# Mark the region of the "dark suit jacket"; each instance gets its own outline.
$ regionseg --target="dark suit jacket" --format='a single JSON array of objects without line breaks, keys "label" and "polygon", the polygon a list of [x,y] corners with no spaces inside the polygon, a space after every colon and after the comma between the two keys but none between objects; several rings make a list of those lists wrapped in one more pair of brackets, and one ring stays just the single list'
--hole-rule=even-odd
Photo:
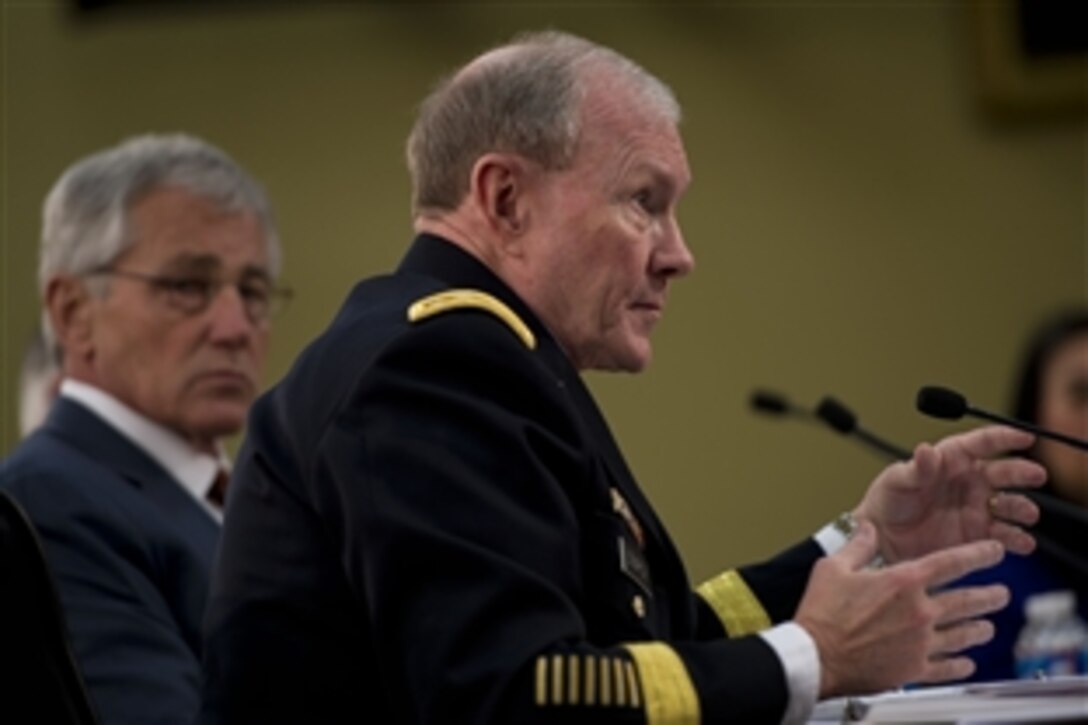
[{"label": "dark suit jacket", "polygon": [[44,426],[28,438],[3,463],[0,485],[22,504],[40,536],[57,585],[75,654],[102,723],[191,723],[197,711],[199,700],[200,627],[206,603],[209,574],[220,527],[160,465],[80,403],[63,398],[56,402]]},{"label": "dark suit jacket", "polygon": [[[445,241],[422,235],[395,274],[359,283],[328,330],[305,351],[284,381],[256,403],[235,471],[220,554],[213,580],[205,652],[205,718],[207,722],[428,723],[644,722],[648,711],[665,718],[697,708],[704,722],[777,722],[788,698],[781,665],[771,649],[759,636],[725,637],[724,618],[692,591],[677,552],[633,478],[586,387],[552,337],[521,301],[480,263]],[[769,564],[728,580],[711,599],[721,603],[740,588],[739,609],[780,621],[794,610],[819,547],[809,541]],[[413,301],[450,288],[478,289],[504,302],[537,338],[532,350],[499,315],[468,306],[411,323],[406,314]],[[613,489],[625,500],[637,524],[615,510]]]}]

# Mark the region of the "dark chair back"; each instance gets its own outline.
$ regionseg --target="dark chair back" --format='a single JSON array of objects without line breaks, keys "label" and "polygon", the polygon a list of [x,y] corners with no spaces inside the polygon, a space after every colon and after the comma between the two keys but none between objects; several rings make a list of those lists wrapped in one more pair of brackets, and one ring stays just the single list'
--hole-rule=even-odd
[{"label": "dark chair back", "polygon": [[5,492],[0,492],[0,636],[0,722],[34,722],[79,725],[94,725],[97,721],[79,670],[69,645],[66,627],[57,592],[36,531],[20,505]]}]

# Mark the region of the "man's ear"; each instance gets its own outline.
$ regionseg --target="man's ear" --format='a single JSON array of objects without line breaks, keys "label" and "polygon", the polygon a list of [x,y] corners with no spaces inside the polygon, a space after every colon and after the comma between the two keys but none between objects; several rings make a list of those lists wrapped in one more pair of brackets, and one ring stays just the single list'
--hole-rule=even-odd
[{"label": "man's ear", "polygon": [[84,282],[81,278],[66,274],[55,277],[48,282],[45,294],[45,304],[56,339],[63,349],[65,361],[73,361],[84,359],[93,354],[94,324],[93,299]]},{"label": "man's ear", "polygon": [[514,155],[493,152],[481,156],[474,164],[471,181],[471,194],[476,206],[489,228],[493,229],[508,245],[524,233],[529,221],[529,208],[526,197],[530,169],[527,161]]}]

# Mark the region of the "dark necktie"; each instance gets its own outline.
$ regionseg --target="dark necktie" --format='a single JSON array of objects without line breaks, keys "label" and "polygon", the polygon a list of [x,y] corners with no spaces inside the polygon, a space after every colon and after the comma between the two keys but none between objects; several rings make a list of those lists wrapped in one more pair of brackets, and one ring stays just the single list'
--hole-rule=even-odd
[{"label": "dark necktie", "polygon": [[214,480],[206,495],[207,500],[220,509],[224,508],[229,480],[229,474],[224,468],[218,468]]}]

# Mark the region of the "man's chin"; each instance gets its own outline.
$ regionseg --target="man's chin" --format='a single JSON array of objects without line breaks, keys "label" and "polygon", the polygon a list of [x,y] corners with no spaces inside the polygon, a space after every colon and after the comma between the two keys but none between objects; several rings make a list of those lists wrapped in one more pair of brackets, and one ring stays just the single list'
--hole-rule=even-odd
[{"label": "man's chin", "polygon": [[624,372],[633,373],[638,373],[643,371],[648,367],[652,360],[653,352],[651,343],[648,334],[644,336],[640,336],[626,349],[618,367]]},{"label": "man's chin", "polygon": [[245,423],[249,403],[245,405],[233,405],[219,404],[210,409],[201,411],[192,417],[188,428],[192,433],[191,437],[206,440],[216,440],[234,435],[241,431]]},{"label": "man's chin", "polygon": [[230,403],[241,400],[247,407],[255,395],[256,389],[253,380],[246,376],[241,375],[227,374],[213,375],[209,374],[200,377],[188,390],[188,394],[199,396],[212,405],[219,401]]},{"label": "man's chin", "polygon": [[593,367],[598,370],[612,372],[640,373],[648,367],[652,359],[652,349],[648,346],[623,351],[619,354],[614,355],[602,364]]}]

